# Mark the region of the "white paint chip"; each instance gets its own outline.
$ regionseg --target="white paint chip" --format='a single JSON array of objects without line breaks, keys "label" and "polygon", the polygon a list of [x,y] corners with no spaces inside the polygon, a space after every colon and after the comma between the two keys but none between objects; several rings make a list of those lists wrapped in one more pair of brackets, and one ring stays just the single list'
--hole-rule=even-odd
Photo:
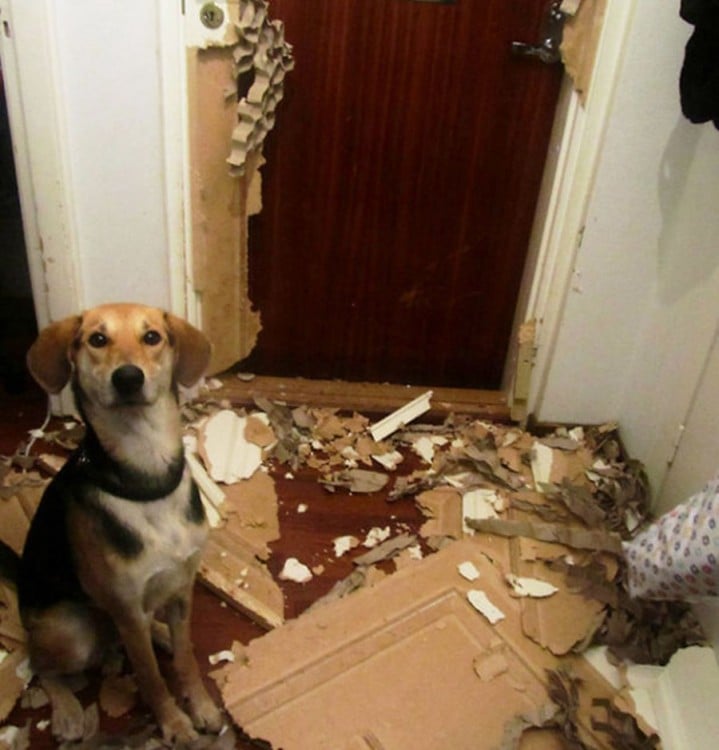
[{"label": "white paint chip", "polygon": [[403,459],[403,455],[397,451],[391,451],[386,453],[378,455],[373,454],[371,458],[380,464],[389,471],[394,471]]},{"label": "white paint chip", "polygon": [[388,526],[383,528],[379,527],[374,527],[368,532],[362,546],[368,548],[373,548],[382,542],[388,539],[390,535],[390,527]]},{"label": "white paint chip", "polygon": [[467,525],[466,521],[467,517],[476,520],[480,520],[499,517],[498,511],[504,510],[504,501],[496,490],[479,488],[463,493],[462,498],[462,509],[463,529],[465,534],[475,534],[474,530]]},{"label": "white paint chip", "polygon": [[458,565],[458,573],[462,576],[467,580],[471,582],[476,580],[480,577],[480,573],[474,564],[470,561],[465,561]]},{"label": "white paint chip", "polygon": [[235,660],[235,654],[230,650],[225,649],[209,655],[208,658],[209,663],[214,666],[220,663],[233,663]]},{"label": "white paint chip", "polygon": [[531,468],[536,489],[541,492],[542,486],[550,482],[553,460],[553,449],[537,441],[535,441],[532,447],[531,454]]},{"label": "white paint chip", "polygon": [[296,558],[292,557],[286,560],[282,570],[279,575],[279,579],[299,583],[306,583],[312,579],[313,575],[310,569]]},{"label": "white paint chip", "polygon": [[349,535],[338,537],[333,540],[334,550],[335,557],[339,558],[355,547],[359,546],[359,541],[355,536]]},{"label": "white paint chip", "polygon": [[471,605],[479,612],[493,625],[504,619],[506,615],[490,601],[485,592],[479,590],[473,589],[467,592],[467,598]]},{"label": "white paint chip", "polygon": [[555,594],[559,589],[552,584],[539,579],[527,577],[520,577],[513,574],[506,574],[506,580],[517,596],[522,597],[545,598]]}]

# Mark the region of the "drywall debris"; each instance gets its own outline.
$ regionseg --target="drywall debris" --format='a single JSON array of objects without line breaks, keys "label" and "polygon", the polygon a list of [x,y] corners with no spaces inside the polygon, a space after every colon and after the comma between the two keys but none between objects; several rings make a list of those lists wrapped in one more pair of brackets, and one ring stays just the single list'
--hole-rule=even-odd
[{"label": "drywall debris", "polygon": [[[371,545],[373,548],[368,552],[354,558],[353,563],[358,566],[370,566],[376,563],[393,557],[400,552],[415,545],[417,541],[415,536],[407,533],[401,534],[391,538],[385,538],[385,531],[389,536],[389,526],[386,529],[378,530],[380,533],[376,536],[377,540],[383,537],[384,541]],[[365,542],[364,546],[368,546]]]},{"label": "drywall debris", "polygon": [[394,471],[404,459],[403,455],[398,450],[394,450],[381,454],[372,454],[372,459],[383,466],[383,467],[389,471]]},{"label": "drywall debris", "polygon": [[200,492],[200,497],[211,528],[216,528],[221,524],[223,516],[222,506],[225,500],[225,495],[221,488],[211,479],[208,473],[194,454],[186,450],[185,457],[191,474],[197,485]]},{"label": "drywall debris", "polygon": [[322,484],[329,489],[338,488],[343,488],[348,490],[352,493],[363,494],[370,494],[379,492],[387,485],[389,478],[386,474],[378,472],[355,468],[329,475],[321,480]]},{"label": "drywall debris", "polygon": [[208,660],[211,665],[215,666],[221,663],[231,663],[235,661],[235,654],[232,650],[226,649],[209,655]]},{"label": "drywall debris", "polygon": [[226,484],[230,484],[239,480],[249,478],[261,466],[263,455],[262,447],[247,439],[246,432],[248,425],[248,417],[244,417],[229,409],[223,409],[212,415],[198,429],[198,450],[212,479]]},{"label": "drywall debris", "polygon": [[516,596],[523,597],[543,598],[551,596],[556,593],[559,589],[549,582],[534,578],[523,576],[517,576],[511,573],[506,575],[506,579]]},{"label": "drywall debris", "polygon": [[429,519],[421,527],[420,534],[430,541],[444,538],[461,539],[463,535],[462,510],[462,500],[460,495],[455,489],[444,487],[425,491],[419,494],[416,499],[416,503],[425,517]]},{"label": "drywall debris", "polygon": [[0,727],[0,747],[4,750],[27,750],[30,746],[30,723],[29,721],[22,727],[11,725]]},{"label": "drywall debris", "polygon": [[463,529],[465,533],[473,534],[474,530],[467,523],[467,519],[471,518],[477,520],[489,518],[499,518],[499,513],[505,509],[505,505],[504,501],[497,491],[498,490],[479,488],[463,493],[462,498],[462,510],[461,508]]},{"label": "drywall debris", "polygon": [[257,471],[249,478],[227,486],[225,491],[226,501],[222,508],[226,532],[242,538],[255,547],[256,555],[265,561],[270,555],[269,543],[280,538],[280,531],[278,511],[278,499],[274,479],[263,471]]},{"label": "drywall debris", "polygon": [[290,581],[303,584],[309,582],[313,577],[311,570],[296,558],[292,557],[286,559],[283,567],[279,575],[280,580]]},{"label": "drywall debris", "polygon": [[340,557],[352,549],[358,546],[360,542],[355,536],[349,535],[338,537],[333,540],[334,550],[335,557]]},{"label": "drywall debris", "polygon": [[493,625],[505,619],[505,614],[490,601],[486,593],[480,590],[473,589],[467,592],[467,598],[474,608],[479,612]]},{"label": "drywall debris", "polygon": [[374,440],[379,442],[428,411],[431,407],[430,401],[433,395],[433,391],[427,391],[374,424],[370,428],[370,432]]},{"label": "drywall debris", "polygon": [[470,561],[465,561],[458,565],[458,571],[462,577],[471,582],[476,580],[480,577],[480,573],[475,565]]},{"label": "drywall debris", "polygon": [[384,527],[374,527],[368,531],[364,541],[362,543],[363,546],[370,549],[377,546],[379,543],[383,542],[389,538],[391,532],[389,526]]}]

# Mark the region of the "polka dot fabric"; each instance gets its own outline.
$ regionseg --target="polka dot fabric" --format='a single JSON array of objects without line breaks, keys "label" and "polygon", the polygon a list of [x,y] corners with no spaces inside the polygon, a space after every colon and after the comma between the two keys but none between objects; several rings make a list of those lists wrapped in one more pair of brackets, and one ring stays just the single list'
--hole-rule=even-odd
[{"label": "polka dot fabric", "polygon": [[631,596],[653,599],[674,600],[690,600],[699,597],[719,595],[719,491],[719,474],[701,490],[687,501],[661,517],[631,541],[623,544],[628,570],[628,584]]}]

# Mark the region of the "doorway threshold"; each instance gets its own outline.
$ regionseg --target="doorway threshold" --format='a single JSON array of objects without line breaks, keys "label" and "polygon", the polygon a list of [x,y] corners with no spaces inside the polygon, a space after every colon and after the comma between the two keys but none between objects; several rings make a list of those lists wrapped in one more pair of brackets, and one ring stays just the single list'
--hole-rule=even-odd
[{"label": "doorway threshold", "polygon": [[441,419],[452,413],[460,413],[497,422],[510,422],[510,410],[506,393],[502,391],[462,388],[399,385],[395,384],[312,379],[258,375],[250,376],[225,373],[216,378],[222,384],[212,394],[220,399],[226,399],[234,405],[250,404],[258,397],[284,402],[290,405],[305,405],[355,411],[376,415],[389,413],[430,390],[432,391],[431,407],[426,416],[431,419]]}]

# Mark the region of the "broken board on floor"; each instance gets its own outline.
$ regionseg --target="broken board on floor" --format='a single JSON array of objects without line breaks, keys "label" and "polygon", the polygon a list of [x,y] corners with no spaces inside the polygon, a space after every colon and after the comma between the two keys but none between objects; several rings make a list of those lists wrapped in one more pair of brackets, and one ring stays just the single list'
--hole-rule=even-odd
[{"label": "broken board on floor", "polygon": [[[440,747],[462,750],[515,747],[525,729],[550,724],[557,708],[548,696],[546,670],[558,669],[560,661],[524,635],[521,625],[521,608],[503,579],[509,564],[506,540],[486,539],[481,546],[475,539],[455,543],[418,564],[341,600],[317,608],[246,646],[235,644],[236,661],[214,673],[228,711],[244,730],[286,750],[339,750],[347,748],[435,750]],[[608,740],[591,729],[591,698],[612,698],[613,691],[582,657],[568,657],[560,663],[582,680],[580,733],[593,748],[609,748]],[[469,595],[472,590],[481,590],[503,616],[494,624],[472,606]],[[481,574],[471,582],[459,575],[458,565],[469,560]]]}]

